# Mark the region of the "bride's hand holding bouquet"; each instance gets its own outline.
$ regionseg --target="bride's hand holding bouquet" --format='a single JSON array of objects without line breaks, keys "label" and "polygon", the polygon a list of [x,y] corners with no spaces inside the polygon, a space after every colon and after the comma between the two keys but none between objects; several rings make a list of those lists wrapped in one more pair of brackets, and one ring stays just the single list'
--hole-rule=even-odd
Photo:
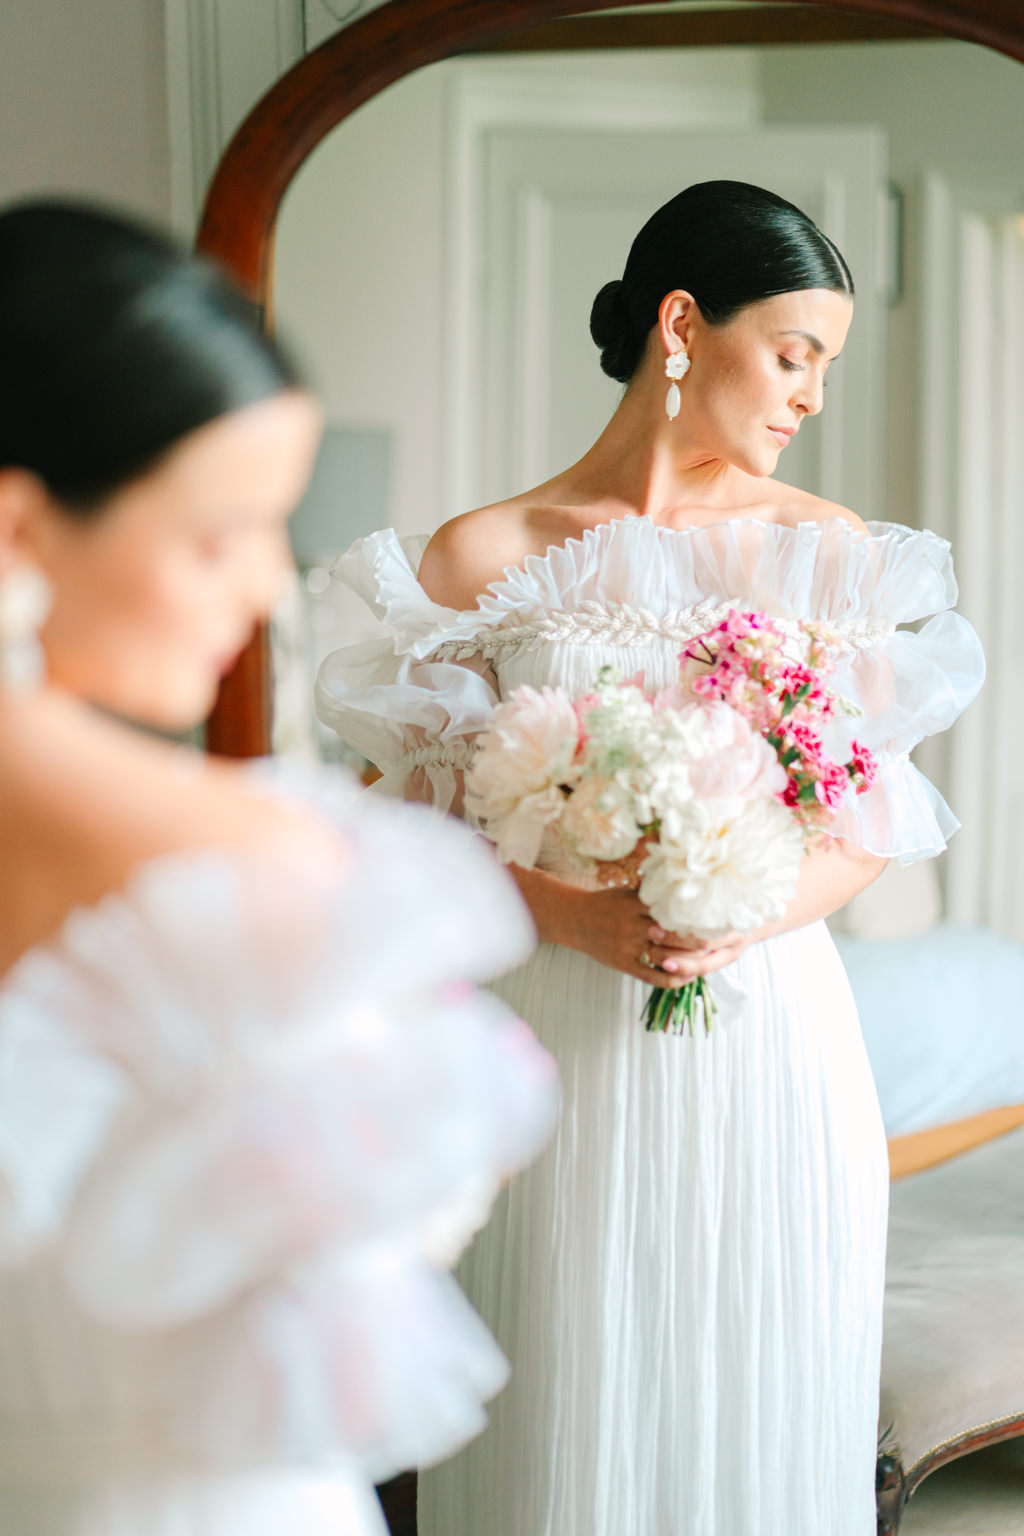
[{"label": "bride's hand holding bouquet", "polygon": [[[826,837],[846,796],[869,789],[876,771],[871,755],[850,740],[842,760],[826,750],[824,738],[850,710],[823,682],[835,665],[830,635],[808,622],[783,630],[764,614],[731,610],[720,624],[686,646],[673,687],[651,694],[641,677],[625,680],[612,668],[602,668],[592,691],[574,699],[562,688],[518,688],[498,708],[467,776],[466,807],[506,861],[526,868],[557,863],[612,889],[591,898],[593,920],[612,915],[622,923],[624,945],[641,925],[645,934],[633,965],[662,971],[666,984],[654,989],[643,1012],[648,1029],[675,1033],[710,1023],[715,1007],[704,975],[736,959],[750,935],[781,918],[795,893],[805,851]],[[665,959],[652,955],[651,917],[664,934]]]}]

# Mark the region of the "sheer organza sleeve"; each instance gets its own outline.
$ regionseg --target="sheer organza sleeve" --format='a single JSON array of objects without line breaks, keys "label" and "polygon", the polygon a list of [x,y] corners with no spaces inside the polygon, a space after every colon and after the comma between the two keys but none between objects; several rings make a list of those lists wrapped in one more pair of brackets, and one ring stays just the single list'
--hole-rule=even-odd
[{"label": "sheer organza sleeve", "polygon": [[534,1157],[553,1129],[557,1092],[555,1066],[520,1020],[475,984],[523,960],[532,945],[532,926],[506,876],[468,832],[417,807],[373,806],[360,797],[357,814],[342,817],[347,860],[337,879],[311,880],[275,863],[216,853],[168,857],[145,866],[128,891],[72,918],[57,942],[24,958],[0,992],[0,1264],[23,1265],[46,1253],[84,1314],[115,1330],[176,1332],[191,1409],[178,1426],[183,1436],[241,1455],[286,1447],[304,1456],[340,1446],[362,1458],[373,1477],[446,1454],[482,1427],[482,1404],[505,1380],[504,1359],[446,1271],[483,1220],[501,1180]]},{"label": "sheer organza sleeve", "polygon": [[[460,811],[462,773],[469,764],[474,737],[487,725],[498,699],[492,671],[480,655],[471,655],[473,634],[491,627],[495,620],[480,612],[462,613],[431,602],[417,581],[412,561],[417,564],[425,539],[401,541],[387,529],[362,540],[336,562],[333,574],[362,596],[382,620],[382,635],[378,640],[334,651],[321,665],[316,684],[317,714],[341,739],[380,770],[382,792],[430,803],[442,810]],[[439,660],[435,654],[439,645],[464,642],[459,660]]]},{"label": "sheer organza sleeve", "polygon": [[875,753],[880,768],[875,786],[863,795],[850,794],[836,826],[840,835],[871,852],[908,863],[940,854],[960,824],[938,790],[914,765],[910,755],[923,739],[948,729],[976,697],[984,681],[985,661],[978,636],[966,619],[950,610],[957,597],[948,545],[930,535],[916,535],[924,544],[909,541],[880,554],[878,569],[864,569],[862,600],[880,631],[877,637],[846,652],[831,683],[859,711],[836,727],[835,736],[845,742],[855,739]]}]

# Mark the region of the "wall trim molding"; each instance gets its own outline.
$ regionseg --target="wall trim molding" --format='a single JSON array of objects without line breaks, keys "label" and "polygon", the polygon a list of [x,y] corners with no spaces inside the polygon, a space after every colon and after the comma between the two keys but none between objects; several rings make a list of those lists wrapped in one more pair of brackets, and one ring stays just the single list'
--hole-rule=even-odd
[{"label": "wall trim molding", "polygon": [[961,172],[925,177],[922,302],[920,525],[933,528],[953,543],[963,611],[979,630],[990,662],[986,689],[940,749],[921,761],[929,772],[934,758],[955,810],[965,814],[965,825],[950,845],[946,875],[946,913],[955,921],[989,924],[1024,940],[1024,736],[1020,708],[1024,633],[1017,582],[1024,562],[1020,509],[1024,496],[1024,452],[1018,438],[1024,412],[1024,227],[1024,199],[1019,178],[994,175],[987,166],[965,166]]},{"label": "wall trim molding", "polygon": [[167,67],[167,105],[170,147],[172,228],[183,238],[194,239],[206,190],[226,144],[256,102],[304,53],[303,0],[165,0],[165,32]]}]

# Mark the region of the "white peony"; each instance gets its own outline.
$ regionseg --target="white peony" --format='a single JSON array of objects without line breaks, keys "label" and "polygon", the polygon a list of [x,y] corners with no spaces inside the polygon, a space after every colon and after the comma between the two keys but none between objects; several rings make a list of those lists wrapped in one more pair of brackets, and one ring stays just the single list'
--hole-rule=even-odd
[{"label": "white peony", "polygon": [[[525,803],[541,795],[546,814],[552,803],[543,793],[574,781],[577,771],[573,764],[579,738],[578,721],[569,696],[561,688],[534,689],[524,685],[496,709],[492,723],[482,740],[466,779],[465,803],[467,811],[496,835],[499,821],[514,814]],[[539,804],[526,812],[527,820],[535,820],[540,813]]]},{"label": "white peony", "polygon": [[674,813],[671,838],[662,830],[661,840],[652,846],[642,868],[640,895],[658,924],[671,931],[712,939],[732,931],[748,932],[781,917],[794,894],[804,852],[803,837],[791,813],[775,799],[766,797],[750,801],[737,817],[723,812],[721,802],[694,799]]},{"label": "white peony", "polygon": [[603,860],[617,860],[625,857],[636,846],[640,833],[636,818],[634,795],[617,779],[608,779],[593,775],[583,779],[575,789],[564,810],[561,824],[565,837],[574,850],[588,858]]},{"label": "white peony", "polygon": [[550,786],[522,799],[507,815],[496,817],[487,824],[486,831],[494,842],[500,858],[505,862],[531,869],[536,864],[544,838],[545,830],[562,815],[566,802],[560,790]]}]

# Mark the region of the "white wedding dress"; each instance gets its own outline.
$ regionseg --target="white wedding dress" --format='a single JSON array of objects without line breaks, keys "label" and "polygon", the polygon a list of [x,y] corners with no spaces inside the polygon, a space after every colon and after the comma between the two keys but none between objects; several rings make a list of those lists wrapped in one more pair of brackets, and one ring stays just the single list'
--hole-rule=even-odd
[{"label": "white wedding dress", "polygon": [[[555,1146],[509,1191],[498,1216],[476,1241],[460,1271],[465,1288],[509,1354],[514,1374],[488,1429],[467,1451],[421,1479],[420,1536],[872,1536],[887,1175],[883,1129],[850,989],[824,922],[753,946],[712,983],[721,1011],[709,1038],[648,1035],[639,1023],[646,987],[573,951],[546,945],[499,989],[559,1059],[564,1108]],[[412,570],[424,540],[403,548],[391,532],[370,536],[340,560],[339,574],[373,602],[388,628],[386,639],[328,657],[318,687],[321,716],[385,772],[384,788],[448,801],[496,698],[525,683],[586,691],[605,662],[666,687],[682,645],[731,605],[829,622],[846,644],[834,687],[863,706],[856,736],[882,757],[879,784],[843,810],[841,832],[874,852],[910,860],[939,853],[957,822],[907,757],[922,735],[948,727],[980,687],[984,662],[970,626],[947,611],[957,596],[946,542],[929,533],[873,523],[865,535],[841,519],[789,528],[744,519],[680,532],[634,518],[607,523],[506,573],[469,613],[433,605]],[[937,614],[916,632],[895,627]]]},{"label": "white wedding dress", "polygon": [[524,959],[532,947],[532,927],[510,883],[468,832],[441,824],[428,810],[357,803],[341,774],[288,790],[311,803],[338,850],[337,873],[313,880],[263,858],[212,851],[164,856],[140,867],[126,891],[73,914],[52,942],[30,950],[0,983],[0,1531],[5,1536],[385,1536],[372,1481],[451,1453],[484,1426],[483,1402],[505,1383],[507,1363],[446,1269],[485,1214],[500,1179],[529,1159],[552,1131],[557,1100],[555,1065],[502,1003],[468,986]]}]

